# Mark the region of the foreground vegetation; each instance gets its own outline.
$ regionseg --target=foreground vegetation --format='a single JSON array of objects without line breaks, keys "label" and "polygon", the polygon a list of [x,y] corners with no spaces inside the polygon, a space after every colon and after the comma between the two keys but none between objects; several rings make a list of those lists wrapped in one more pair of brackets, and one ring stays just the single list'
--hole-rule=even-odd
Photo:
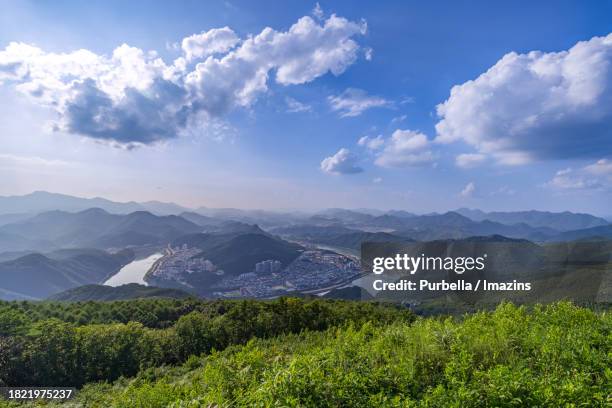
[{"label": "foreground vegetation", "polygon": [[246,343],[251,337],[267,338],[289,333],[299,333],[305,330],[321,330],[350,323],[361,324],[370,321],[389,323],[399,320],[410,321],[415,317],[407,310],[384,304],[324,300],[302,300],[294,298],[283,298],[273,301],[207,301],[194,299],[178,300],[159,299],[102,303],[98,302],[72,303],[46,302],[39,303],[21,302],[0,302],[0,386],[80,386],[93,381],[113,381],[122,376],[134,376],[144,368],[179,364],[192,355],[208,354],[213,350],[222,350],[231,345]]},{"label": "foreground vegetation", "polygon": [[[199,407],[217,406],[248,407],[254,406],[328,407],[561,407],[568,406],[603,407],[612,405],[612,316],[604,311],[599,313],[564,302],[530,308],[501,304],[494,312],[480,312],[460,318],[421,318],[414,320],[402,310],[361,303],[335,302],[340,308],[365,307],[363,313],[354,309],[344,317],[362,313],[363,318],[348,318],[322,331],[307,330],[287,330],[285,334],[266,339],[258,338],[198,357],[192,356],[182,365],[144,368],[135,378],[86,384],[76,399],[64,405],[95,407]],[[291,299],[268,303],[283,308],[294,302],[302,308],[313,303]],[[196,314],[189,314],[174,325],[194,319],[187,327],[198,327]],[[255,303],[238,303],[238,308]],[[262,309],[251,318],[257,320]],[[75,330],[94,330],[86,326]]]}]

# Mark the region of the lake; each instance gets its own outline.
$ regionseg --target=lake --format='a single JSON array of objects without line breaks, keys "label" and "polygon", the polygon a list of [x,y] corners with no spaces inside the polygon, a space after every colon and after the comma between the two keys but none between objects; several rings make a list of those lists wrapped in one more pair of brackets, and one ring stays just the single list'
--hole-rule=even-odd
[{"label": "lake", "polygon": [[146,258],[134,261],[124,266],[118,273],[114,275],[105,282],[104,285],[113,286],[119,286],[130,283],[137,283],[147,285],[147,283],[143,280],[146,273],[157,260],[161,258],[164,254],[156,253]]}]

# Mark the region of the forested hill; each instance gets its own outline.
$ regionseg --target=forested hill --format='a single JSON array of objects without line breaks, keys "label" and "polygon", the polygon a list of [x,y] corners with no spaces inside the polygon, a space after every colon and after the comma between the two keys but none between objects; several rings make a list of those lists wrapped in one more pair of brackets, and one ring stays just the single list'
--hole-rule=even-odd
[{"label": "forested hill", "polygon": [[193,295],[181,290],[169,288],[161,288],[142,285],[134,283],[114,287],[102,285],[85,285],[52,295],[48,300],[61,301],[105,301],[124,300],[153,297],[182,299]]},{"label": "forested hill", "polygon": [[[406,310],[366,302],[316,301],[281,299],[271,302],[212,302],[167,300],[93,303],[102,312],[90,321],[141,318],[145,309],[173,324],[164,329],[147,328],[141,323],[73,324],[59,319],[74,320],[79,304],[4,304],[0,309],[4,327],[18,328],[17,332],[0,338],[0,385],[86,385],[67,406],[163,408],[173,406],[251,407],[256,406],[318,407],[506,407],[608,406],[611,391],[610,366],[612,314],[583,308],[564,302],[530,308],[504,303],[491,312],[479,312],[459,318],[415,318]],[[53,310],[60,318],[45,319]],[[62,406],[58,401],[44,406]],[[15,406],[39,406],[28,403]]]},{"label": "forested hill", "polygon": [[214,350],[222,350],[231,345],[242,344],[255,337],[266,338],[309,330],[316,331],[349,324],[360,325],[373,320],[382,324],[397,321],[411,322],[414,317],[408,310],[396,306],[364,302],[283,298],[273,301],[209,301],[190,298],[186,299],[146,299],[110,302],[0,302],[0,386],[82,386],[89,382],[113,381],[122,376],[127,377],[135,376],[141,369],[181,363],[193,355],[207,354]]}]

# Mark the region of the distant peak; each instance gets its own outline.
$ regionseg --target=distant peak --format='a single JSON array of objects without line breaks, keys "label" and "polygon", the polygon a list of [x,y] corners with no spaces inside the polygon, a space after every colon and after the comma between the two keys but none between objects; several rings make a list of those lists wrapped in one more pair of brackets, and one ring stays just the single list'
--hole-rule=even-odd
[{"label": "distant peak", "polygon": [[94,215],[105,215],[109,214],[108,212],[103,209],[96,207],[92,208],[90,208],[79,212],[79,214]]}]

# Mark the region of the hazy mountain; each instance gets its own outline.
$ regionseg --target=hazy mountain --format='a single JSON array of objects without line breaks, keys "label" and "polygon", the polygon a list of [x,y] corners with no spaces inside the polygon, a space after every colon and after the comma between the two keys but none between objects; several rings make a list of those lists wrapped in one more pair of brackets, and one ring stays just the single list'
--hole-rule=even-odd
[{"label": "hazy mountain", "polygon": [[60,210],[70,212],[75,212],[84,210],[90,208],[101,208],[112,213],[127,213],[145,209],[144,207],[136,202],[120,203],[115,202],[102,198],[83,198],[60,194],[41,191],[37,191],[30,194],[19,196],[10,196],[0,197],[0,214],[23,213],[38,213],[53,210]]},{"label": "hazy mountain", "polygon": [[[9,215],[29,214],[33,215],[43,212],[54,210],[59,210],[69,212],[77,212],[92,208],[99,208],[114,214],[126,214],[138,211],[149,211],[153,213],[161,215],[172,214],[178,214],[189,209],[173,203],[167,203],[155,201],[151,201],[142,203],[132,202],[116,202],[103,198],[98,197],[94,198],[84,198],[61,194],[42,191],[37,191],[30,194],[19,196],[0,196],[0,214]],[[0,226],[2,223],[2,218],[0,218]]]},{"label": "hazy mountain", "polygon": [[[177,216],[157,216],[144,211],[139,211],[125,215],[110,214],[101,209],[90,209],[76,213],[71,213],[60,211],[45,212],[29,219],[0,227],[0,237],[7,234],[9,238],[0,241],[10,241],[12,235],[27,241],[19,245],[28,245],[28,242],[39,241],[51,242],[58,247],[78,247],[115,248],[133,245],[146,245],[167,243],[179,236],[202,230],[199,226]],[[16,250],[7,248],[8,244],[4,247],[0,247],[0,252]]]},{"label": "hazy mountain", "polygon": [[462,208],[455,211],[475,221],[488,220],[508,225],[523,223],[533,227],[546,227],[561,231],[575,230],[607,225],[610,223],[605,219],[588,214],[581,213],[563,212],[558,213],[532,210],[530,211],[505,212],[484,212],[480,210]]},{"label": "hazy mountain", "polygon": [[448,212],[443,214],[415,215],[403,212],[390,212],[381,216],[357,215],[353,211],[345,212],[338,210],[328,210],[329,216],[320,214],[310,217],[307,224],[277,228],[272,231],[282,235],[310,239],[316,239],[320,237],[332,237],[349,231],[333,231],[344,228],[358,231],[381,232],[391,232],[395,235],[416,240],[457,239],[473,236],[484,236],[498,234],[514,238],[525,238],[538,241],[546,240],[558,234],[559,231],[546,227],[533,227],[523,223],[509,225],[487,220],[475,221],[456,212]]},{"label": "hazy mountain", "polygon": [[597,227],[568,231],[564,232],[556,236],[551,238],[552,241],[570,241],[588,239],[612,239],[612,225],[606,225]]},{"label": "hazy mountain", "polygon": [[358,230],[352,229],[345,227],[340,224],[335,225],[323,226],[305,224],[296,225],[276,228],[270,230],[270,232],[286,237],[297,239],[314,240],[321,238],[328,238],[343,234],[346,234],[354,232],[361,232]]},{"label": "hazy mountain", "polygon": [[6,231],[2,231],[0,226],[0,253],[11,252],[19,252],[31,250],[40,251],[46,251],[55,249],[55,245],[51,242],[33,237],[30,239],[24,237],[17,234]]},{"label": "hazy mountain", "polygon": [[412,213],[402,210],[391,210],[387,212],[388,215],[401,218],[411,218],[417,216],[416,214]]},{"label": "hazy mountain", "polygon": [[0,214],[0,226],[11,223],[18,222],[24,220],[33,216],[35,214],[23,213],[18,213],[16,214]]},{"label": "hazy mountain", "polygon": [[338,208],[330,208],[315,214],[321,217],[328,219],[337,220],[344,223],[349,224],[363,224],[370,223],[376,216],[351,210],[342,209]]},{"label": "hazy mountain", "polygon": [[148,201],[146,202],[140,203],[144,210],[148,211],[157,215],[175,215],[186,212],[191,210],[187,208],[174,203],[161,202],[157,201]]},{"label": "hazy mountain", "polygon": [[333,247],[347,248],[349,249],[360,250],[362,242],[411,242],[413,239],[383,232],[371,232],[355,231],[357,232],[346,233],[329,237],[321,237],[312,241],[317,243],[327,245]]},{"label": "hazy mountain", "polygon": [[94,284],[81,286],[52,295],[47,299],[54,301],[69,301],[73,302],[80,301],[108,301],[125,300],[143,298],[168,298],[181,299],[193,296],[189,293],[181,290],[170,288],[162,288],[142,285],[135,283],[114,287]]},{"label": "hazy mountain", "polygon": [[117,272],[123,266],[133,260],[133,252],[128,250],[115,254],[111,254],[98,250],[87,249],[83,250],[74,250],[70,253],[58,253],[54,255],[30,254],[13,260],[0,263],[0,297],[7,299],[34,298],[45,298],[52,294],[71,288],[91,283],[101,283]]},{"label": "hazy mountain", "polygon": [[179,216],[195,224],[206,227],[211,226],[218,226],[221,222],[220,220],[193,212],[181,212]]},{"label": "hazy mountain", "polygon": [[258,224],[267,227],[275,227],[300,222],[308,217],[307,215],[297,212],[279,212],[263,210],[246,210],[230,208],[211,208],[201,207],[194,211],[202,215],[213,218],[218,219],[236,221],[249,224]]},{"label": "hazy mountain", "polygon": [[435,214],[415,217],[404,220],[402,229],[398,229],[395,234],[409,237],[413,239],[427,241],[445,239],[459,239],[474,236],[480,236],[501,235],[512,238],[523,238],[538,241],[542,241],[558,234],[558,231],[545,227],[536,228],[523,223],[523,224],[508,225],[487,220],[477,222],[455,212],[448,212],[444,214]]},{"label": "hazy mountain", "polygon": [[185,212],[180,214],[181,217],[202,227],[203,232],[230,233],[244,233],[248,232],[263,233],[263,231],[255,224],[250,224],[238,221],[221,219],[211,217],[192,212]]}]

